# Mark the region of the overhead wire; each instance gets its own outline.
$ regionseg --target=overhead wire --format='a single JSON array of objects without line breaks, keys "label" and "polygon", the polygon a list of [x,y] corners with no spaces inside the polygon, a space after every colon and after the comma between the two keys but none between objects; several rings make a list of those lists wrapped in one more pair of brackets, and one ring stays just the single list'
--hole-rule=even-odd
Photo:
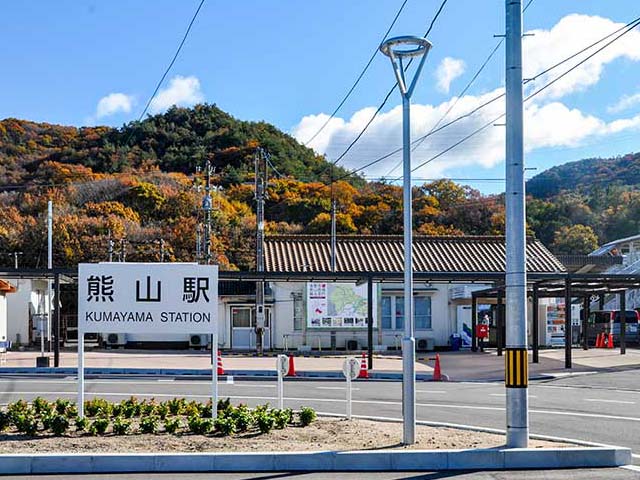
[{"label": "overhead wire", "polygon": [[[533,76],[522,83],[527,84],[558,67],[620,32],[625,29],[623,33],[597,50],[560,76],[554,79],[552,83],[556,82],[581,65],[615,41],[637,26],[640,21],[640,16],[632,21],[585,47],[559,62]],[[470,116],[505,96],[505,92],[485,102],[466,113],[450,121],[436,129],[418,138],[411,142],[412,145],[448,127],[461,120]],[[402,150],[402,147],[397,149],[371,161],[364,165],[341,176],[336,180],[340,180],[356,174],[372,166]],[[481,132],[497,121],[504,117],[504,113],[465,137],[465,141]],[[427,161],[422,163],[418,168],[436,158],[432,158]],[[456,142],[454,149],[458,145],[464,142]],[[544,89],[548,88],[550,84],[543,86]],[[525,101],[533,97],[528,96]],[[541,92],[537,91],[534,96]],[[437,157],[442,156],[438,153]],[[451,150],[450,146],[447,151]]]},{"label": "overhead wire", "polygon": [[194,14],[191,19],[179,45],[172,59],[161,77],[138,119],[138,121],[141,121],[148,110],[153,100],[157,94],[166,77],[170,71],[178,57],[187,39],[192,27],[194,24],[202,7],[206,0],[201,0]]},{"label": "overhead wire", "polygon": [[[376,46],[371,56],[351,87],[334,110],[329,117],[321,126],[303,145],[307,145],[311,142],[321,133],[342,107],[353,92],[363,77],[375,58],[378,52],[378,46]],[[384,35],[380,43],[384,42],[394,26],[408,1],[409,0],[404,0]]]}]

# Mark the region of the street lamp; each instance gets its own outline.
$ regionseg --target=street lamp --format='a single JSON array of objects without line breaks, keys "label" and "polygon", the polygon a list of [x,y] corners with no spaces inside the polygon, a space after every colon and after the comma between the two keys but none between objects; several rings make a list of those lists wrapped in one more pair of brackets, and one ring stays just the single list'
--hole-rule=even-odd
[{"label": "street lamp", "polygon": [[[403,205],[404,255],[404,337],[402,341],[403,373],[403,396],[402,400],[403,414],[403,444],[415,444],[416,403],[415,398],[415,348],[413,306],[412,226],[411,156],[410,115],[410,99],[427,56],[432,44],[424,38],[411,36],[402,36],[386,40],[379,48],[382,53],[390,58],[399,89],[403,100]],[[405,77],[406,59],[410,62],[419,56],[420,60],[412,81],[408,86]]]}]

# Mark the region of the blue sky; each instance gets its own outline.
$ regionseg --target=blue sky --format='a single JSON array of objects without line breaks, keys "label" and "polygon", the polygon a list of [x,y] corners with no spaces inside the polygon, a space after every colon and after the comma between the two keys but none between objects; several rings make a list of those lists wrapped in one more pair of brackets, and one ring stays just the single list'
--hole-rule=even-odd
[{"label": "blue sky", "polygon": [[[206,0],[189,38],[152,108],[160,112],[173,102],[186,105],[201,101],[213,102],[240,119],[265,120],[305,141],[318,129],[360,72],[403,0],[296,0]],[[0,118],[13,117],[71,125],[104,124],[116,126],[137,118],[174,51],[199,0],[29,1],[3,3],[0,19],[0,56],[4,74],[0,78]],[[539,171],[556,164],[592,156],[621,154],[639,149],[636,141],[640,119],[640,33],[634,31],[566,80],[558,89],[528,105],[527,164]],[[434,44],[414,96],[414,135],[425,134],[471,77],[497,41],[492,35],[504,32],[503,0],[449,0],[429,38]],[[638,1],[534,0],[525,17],[525,29],[537,31],[534,37],[525,37],[525,70],[538,71],[640,15]],[[379,54],[364,78],[335,120],[310,145],[335,159],[354,136],[394,82],[389,61]],[[504,166],[501,127],[494,127],[415,173],[418,177],[502,178]],[[380,118],[341,164],[355,168],[400,146],[399,94],[394,94]],[[504,55],[502,48],[447,119],[454,118],[499,91],[503,83]],[[433,156],[482,124],[504,105],[495,105],[496,109],[456,125],[431,138],[413,153],[416,164]],[[409,0],[391,35],[424,33],[441,0]],[[366,172],[376,176],[386,175],[399,158],[395,156]],[[501,190],[500,182],[472,184],[485,192]],[[540,79],[531,89],[543,85],[546,79]]]}]

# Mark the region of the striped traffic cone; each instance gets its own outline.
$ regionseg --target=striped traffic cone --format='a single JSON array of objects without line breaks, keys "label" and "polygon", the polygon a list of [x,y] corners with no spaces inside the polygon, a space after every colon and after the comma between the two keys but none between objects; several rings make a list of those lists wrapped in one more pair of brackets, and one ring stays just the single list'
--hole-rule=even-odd
[{"label": "striped traffic cone", "polygon": [[367,359],[365,354],[363,351],[362,355],[360,371],[358,377],[359,378],[369,378],[368,370],[367,365]]},{"label": "striped traffic cone", "polygon": [[225,373],[223,366],[222,359],[220,352],[218,350],[217,363],[217,374],[220,375],[224,375]]},{"label": "striped traffic cone", "polygon": [[607,347],[610,349],[613,349],[614,347],[614,338],[612,333],[609,333],[608,336],[608,343]]}]

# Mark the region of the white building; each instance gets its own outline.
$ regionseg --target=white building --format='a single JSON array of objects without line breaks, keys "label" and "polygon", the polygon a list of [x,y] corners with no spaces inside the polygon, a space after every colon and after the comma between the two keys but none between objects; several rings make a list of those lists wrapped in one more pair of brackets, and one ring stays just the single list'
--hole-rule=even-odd
[{"label": "white building", "polygon": [[11,283],[15,290],[14,294],[9,296],[6,301],[7,315],[7,334],[8,340],[12,342],[14,346],[27,345],[35,341],[40,336],[37,332],[39,318],[46,318],[49,308],[47,284],[47,280],[29,279],[8,279]]}]

